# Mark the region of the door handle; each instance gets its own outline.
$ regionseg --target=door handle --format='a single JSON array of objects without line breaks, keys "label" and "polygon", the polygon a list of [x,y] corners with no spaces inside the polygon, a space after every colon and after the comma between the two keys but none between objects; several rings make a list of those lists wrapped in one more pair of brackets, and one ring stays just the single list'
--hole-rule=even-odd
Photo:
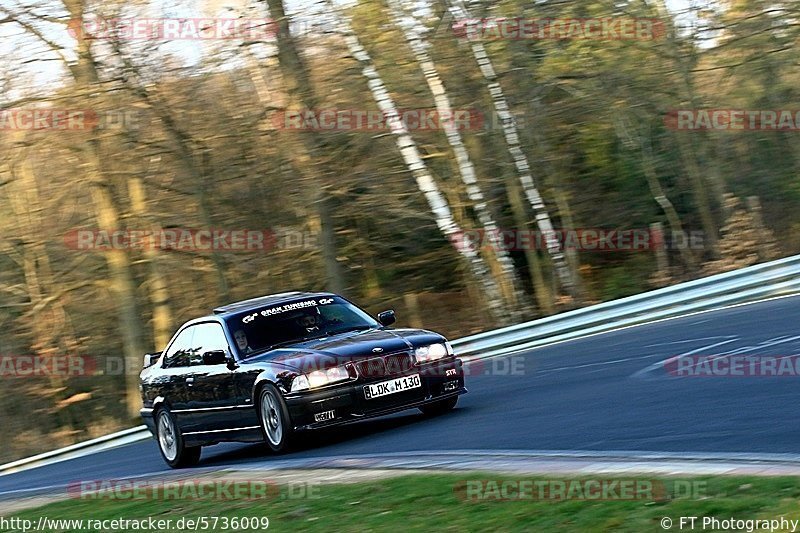
[{"label": "door handle", "polygon": [[185,382],[190,385],[194,383],[195,380],[194,377],[189,377],[187,378],[186,378]]}]

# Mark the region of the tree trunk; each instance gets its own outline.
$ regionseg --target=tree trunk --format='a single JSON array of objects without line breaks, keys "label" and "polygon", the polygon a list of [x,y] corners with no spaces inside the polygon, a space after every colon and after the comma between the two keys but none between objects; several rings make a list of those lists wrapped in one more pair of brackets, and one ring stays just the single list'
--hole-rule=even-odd
[{"label": "tree trunk", "polygon": [[346,288],[342,271],[341,266],[337,258],[337,248],[335,230],[332,213],[331,201],[328,197],[326,191],[320,188],[314,188],[315,199],[314,203],[320,222],[320,243],[326,275],[328,290],[338,294],[344,293]]},{"label": "tree trunk", "polygon": [[[696,206],[699,212],[709,252],[714,259],[720,256],[718,247],[719,235],[718,226],[713,216],[711,203],[708,195],[706,181],[710,182],[711,188],[719,203],[721,209],[724,209],[725,188],[717,169],[713,169],[704,176],[699,163],[693,146],[688,142],[686,137],[687,133],[678,131],[674,134],[685,169],[689,177]],[[681,55],[679,44],[676,40],[677,30],[672,25],[672,18],[664,0],[657,0],[654,5],[660,19],[668,24],[667,41],[670,45],[675,67],[683,82],[686,93],[686,97],[693,109],[699,109],[700,103],[695,91],[691,71],[692,67],[685,57]],[[701,150],[705,150],[706,143],[702,143]]]},{"label": "tree trunk", "polygon": [[[559,182],[559,172],[549,160],[547,156],[555,152],[549,145],[538,124],[534,124],[529,130],[531,132],[534,145],[540,154],[539,162],[544,183],[549,185],[552,190],[557,212],[563,227],[572,230],[576,228],[567,196]],[[580,258],[577,250],[570,248],[564,250],[565,257],[571,271],[575,294],[579,304],[585,302],[586,296],[580,271]],[[545,114],[538,97],[532,101],[535,110],[534,115]]]},{"label": "tree trunk", "polygon": [[[303,133],[303,143],[307,149],[295,151],[293,155],[296,161],[294,167],[303,174],[303,182],[313,190],[314,203],[320,222],[320,242],[328,289],[338,293],[344,292],[346,283],[338,259],[335,229],[330,198],[324,170],[319,184],[314,180],[309,169],[316,159],[322,143],[315,132]],[[277,31],[278,59],[290,105],[300,105],[308,110],[315,110],[317,106],[317,96],[311,80],[310,71],[299,51],[290,29],[290,21],[285,12],[283,0],[266,0],[270,17]]]},{"label": "tree trunk", "polygon": [[418,63],[433,97],[436,109],[448,142],[455,155],[458,169],[469,199],[472,203],[481,225],[491,244],[501,271],[501,283],[507,286],[514,300],[508,303],[515,305],[522,301],[518,294],[519,282],[512,259],[504,247],[498,226],[479,185],[475,169],[458,129],[454,122],[452,106],[444,84],[428,51],[428,44],[422,37],[425,29],[416,18],[404,12],[401,0],[387,0],[396,25],[400,28]]},{"label": "tree trunk", "polygon": [[[156,350],[161,350],[165,348],[172,335],[173,321],[168,284],[163,273],[159,257],[159,252],[152,242],[145,245],[143,252],[148,266],[148,292],[152,308],[153,332],[154,345]],[[145,185],[144,181],[136,175],[128,180],[128,187],[131,203],[132,214],[147,230],[156,232],[160,229],[148,212]],[[160,161],[160,157],[154,157],[150,163],[157,166]],[[147,173],[153,175],[152,171]]]},{"label": "tree trunk", "polygon": [[420,311],[418,296],[416,292],[408,292],[403,295],[405,305],[408,315],[407,323],[411,328],[422,329],[424,326],[423,321],[421,317],[422,315]]},{"label": "tree trunk", "polygon": [[[142,317],[139,311],[136,286],[128,252],[124,250],[111,250],[104,253],[110,276],[110,287],[117,305],[119,325],[122,338],[125,367],[126,404],[128,415],[132,418],[138,418],[141,405],[141,396],[139,390],[139,371],[145,351],[144,338],[144,331],[141,324]],[[103,156],[99,134],[95,132],[88,144],[91,193],[99,228],[108,230],[121,229],[119,214],[111,193],[112,182],[102,166]],[[78,37],[77,63],[71,70],[77,87],[80,92],[88,94],[99,81],[95,61],[92,53],[90,40]],[[84,0],[65,0],[64,4],[73,20],[82,20],[84,13]],[[101,98],[97,98],[96,104],[92,106],[96,108]]]},{"label": "tree trunk", "polygon": [[[652,156],[644,147],[642,156],[644,171],[652,196],[662,209],[665,214],[671,230],[675,234],[680,235],[683,242],[684,233],[683,226],[678,213],[674,206],[667,196],[660,184],[656,171],[655,165],[652,159]],[[682,259],[687,269],[693,270],[695,266],[694,258],[690,250],[685,247],[682,242],[679,251]]]},{"label": "tree trunk", "polygon": [[[125,365],[125,380],[128,415],[133,418],[138,417],[141,406],[141,397],[139,389],[139,371],[141,367],[143,354],[147,352],[144,341],[144,330],[142,326],[142,316],[139,309],[135,279],[132,271],[130,258],[127,250],[112,249],[105,252],[105,258],[109,268],[109,286],[117,305],[120,331],[122,336]],[[98,228],[110,230],[120,228],[119,212],[108,185],[102,178],[103,171],[97,170],[92,181],[91,193],[96,212]],[[96,155],[94,165],[98,169],[100,166]]]},{"label": "tree trunk", "polygon": [[[655,249],[655,253],[658,275],[668,275],[669,269],[669,262],[665,247],[661,246]],[[658,234],[663,236],[663,226],[661,222],[650,223],[650,231],[652,235]]]},{"label": "tree trunk", "polygon": [[[615,125],[615,131],[622,144],[629,149],[640,153],[643,171],[652,196],[664,213],[666,217],[673,235],[684,235],[683,226],[679,214],[665,193],[659,181],[653,154],[652,144],[647,131],[641,132],[637,126],[625,124],[625,120],[621,118]],[[679,250],[684,264],[690,270],[694,269],[695,263],[692,254],[685,246],[681,246]],[[634,118],[635,123],[644,123],[644,119]]]},{"label": "tree trunk", "polygon": [[[515,119],[510,109],[490,59],[482,43],[477,40],[471,40],[470,45],[475,59],[487,83],[487,88],[491,96],[495,110],[502,123],[504,135],[508,149],[516,168],[525,195],[533,210],[538,229],[544,237],[547,251],[550,256],[563,289],[575,300],[579,299],[576,284],[553,227],[547,208],[539,191],[534,182],[529,162],[521,147],[519,134]],[[452,0],[450,11],[457,20],[472,21],[467,10],[459,0]],[[467,27],[468,35],[476,33]]]},{"label": "tree trunk", "polygon": [[[77,344],[67,313],[60,299],[56,295],[56,284],[45,239],[46,223],[42,217],[48,210],[41,202],[40,192],[32,162],[34,156],[26,150],[21,150],[12,167],[12,173],[15,177],[11,185],[14,189],[9,196],[14,218],[17,223],[18,230],[17,234],[20,238],[19,251],[22,256],[22,264],[27,293],[31,304],[24,318],[31,328],[33,353],[46,357],[56,355],[74,355]],[[50,386],[55,390],[61,389],[64,383],[63,377],[54,372],[48,375]],[[61,391],[58,395],[64,399]]]},{"label": "tree trunk", "polygon": [[[448,240],[453,241],[465,234],[455,220],[449,205],[432,176],[421,156],[418,147],[400,118],[397,109],[369,55],[351,29],[349,21],[343,16],[339,16],[337,23],[352,56],[361,64],[362,73],[367,80],[368,86],[391,131],[395,136],[398,148],[407,167],[414,177],[418,187],[423,194],[434,216],[438,228]],[[502,320],[508,315],[500,295],[500,290],[482,258],[476,250],[468,246],[460,246],[456,248],[466,260],[474,277],[480,284],[489,309],[494,317]],[[332,11],[336,12],[336,7],[329,1]]]},{"label": "tree trunk", "polygon": [[689,143],[684,132],[676,132],[675,136],[681,158],[684,164],[691,183],[697,208],[699,212],[701,221],[708,245],[709,251],[713,257],[718,257],[719,253],[718,246],[718,229],[711,210],[707,189],[697,162],[693,147]]},{"label": "tree trunk", "polygon": [[[541,260],[538,255],[538,250],[532,244],[524,249],[536,301],[540,310],[544,315],[551,315],[555,313],[554,301],[552,293],[544,277]],[[515,179],[508,178],[506,182],[506,188],[517,231],[528,231],[527,215],[519,182]]]},{"label": "tree trunk", "polygon": [[[208,199],[208,180],[207,163],[208,153],[206,148],[201,148],[198,155],[192,146],[192,139],[178,125],[168,107],[151,94],[143,85],[129,87],[133,93],[137,96],[153,110],[161,122],[165,131],[173,142],[174,146],[173,152],[182,164],[194,188],[194,196],[197,202],[202,223],[205,228],[210,229],[214,227],[212,212]],[[210,255],[217,281],[218,295],[221,300],[226,301],[230,300],[230,292],[228,283],[225,273],[226,268],[222,257],[217,249],[211,249]],[[123,58],[120,53],[120,57],[124,62],[126,67],[133,73],[138,74],[133,64]],[[198,156],[202,161],[197,161]]]}]

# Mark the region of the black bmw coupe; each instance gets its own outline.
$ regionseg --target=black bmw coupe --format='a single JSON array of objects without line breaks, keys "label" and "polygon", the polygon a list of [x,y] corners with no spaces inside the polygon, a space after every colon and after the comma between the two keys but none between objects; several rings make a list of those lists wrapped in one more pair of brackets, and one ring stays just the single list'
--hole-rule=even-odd
[{"label": "black bmw coupe", "polygon": [[444,336],[426,330],[389,328],[395,321],[394,311],[381,312],[376,319],[341,296],[329,293],[292,292],[261,297],[216,308],[213,315],[192,320],[180,327],[163,352],[147,354],[140,378],[144,406],[140,414],[158,442],[164,459],[172,468],[197,464],[203,446],[225,441],[265,442],[274,453],[286,451],[294,438],[305,431],[352,422],[416,407],[429,416],[454,409],[459,395],[465,393],[463,366]]}]

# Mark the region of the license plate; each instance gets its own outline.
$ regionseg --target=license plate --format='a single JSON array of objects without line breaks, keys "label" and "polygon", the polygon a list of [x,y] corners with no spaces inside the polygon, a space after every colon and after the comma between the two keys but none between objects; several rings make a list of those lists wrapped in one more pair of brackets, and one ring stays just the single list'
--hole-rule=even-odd
[{"label": "license plate", "polygon": [[324,421],[331,420],[334,418],[334,410],[330,410],[330,411],[323,412],[315,414],[314,417],[315,421],[318,422]]},{"label": "license plate", "polygon": [[364,385],[364,392],[366,399],[371,399],[421,387],[421,381],[419,373],[414,375],[397,378],[376,384]]}]

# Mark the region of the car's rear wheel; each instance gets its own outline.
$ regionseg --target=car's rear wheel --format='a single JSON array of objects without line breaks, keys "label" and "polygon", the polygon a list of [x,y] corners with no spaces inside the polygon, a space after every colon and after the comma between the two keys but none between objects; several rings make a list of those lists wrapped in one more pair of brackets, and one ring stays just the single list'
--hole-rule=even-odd
[{"label": "car's rear wheel", "polygon": [[424,405],[419,408],[422,413],[429,416],[434,416],[446,413],[454,408],[457,404],[458,400],[458,395],[450,398],[432,403]]},{"label": "car's rear wheel", "polygon": [[196,465],[199,461],[201,454],[201,447],[187,447],[171,413],[167,409],[162,409],[158,411],[156,419],[156,434],[161,454],[166,463],[173,468],[179,468]]},{"label": "car's rear wheel", "polygon": [[275,386],[268,384],[262,388],[259,398],[259,413],[264,440],[273,452],[280,453],[287,451],[290,447],[292,435],[292,425],[287,406],[283,397]]}]

